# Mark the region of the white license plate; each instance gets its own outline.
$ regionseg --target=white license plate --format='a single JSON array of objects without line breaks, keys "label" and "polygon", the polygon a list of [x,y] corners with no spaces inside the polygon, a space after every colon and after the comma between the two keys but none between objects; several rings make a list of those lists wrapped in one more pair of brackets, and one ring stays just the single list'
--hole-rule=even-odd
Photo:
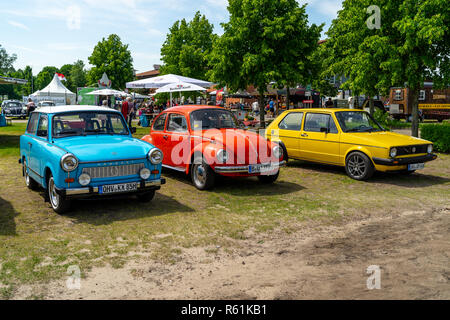
[{"label": "white license plate", "polygon": [[134,183],[129,183],[110,185],[105,185],[100,187],[99,192],[101,194],[119,193],[123,192],[127,192],[136,191],[138,187],[138,183],[136,182],[132,182]]},{"label": "white license plate", "polygon": [[277,166],[270,164],[257,164],[255,165],[250,165],[248,171],[250,173],[263,173],[273,171],[277,168]]},{"label": "white license plate", "polygon": [[408,170],[417,170],[424,169],[424,163],[416,163],[414,164],[409,164],[408,166]]}]

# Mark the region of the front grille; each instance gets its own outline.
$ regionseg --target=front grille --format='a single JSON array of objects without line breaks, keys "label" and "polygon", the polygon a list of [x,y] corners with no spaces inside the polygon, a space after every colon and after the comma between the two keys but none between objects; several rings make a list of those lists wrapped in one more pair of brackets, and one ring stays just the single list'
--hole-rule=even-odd
[{"label": "front grille", "polygon": [[125,165],[113,166],[109,166],[95,167],[83,168],[83,173],[86,173],[90,175],[92,179],[99,178],[104,178],[119,177],[135,175],[139,174],[140,169],[145,167],[144,163],[140,163],[136,164]]},{"label": "front grille", "polygon": [[427,149],[428,145],[415,145],[411,146],[407,146],[397,147],[397,155],[399,156],[403,155],[418,154],[427,153]]}]

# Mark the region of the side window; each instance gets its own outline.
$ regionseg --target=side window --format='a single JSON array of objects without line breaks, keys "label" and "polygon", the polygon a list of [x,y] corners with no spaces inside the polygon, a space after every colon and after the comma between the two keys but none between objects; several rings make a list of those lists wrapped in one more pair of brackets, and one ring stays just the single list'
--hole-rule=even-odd
[{"label": "side window", "polygon": [[278,127],[281,129],[285,130],[289,130],[300,131],[303,117],[303,113],[301,112],[292,112],[294,113],[290,113],[279,123]]},{"label": "side window", "polygon": [[170,114],[169,117],[167,131],[178,132],[182,132],[187,131],[187,124],[186,119],[183,115],[177,114]]},{"label": "side window", "polygon": [[332,133],[338,133],[338,131],[334,121],[331,116],[327,114],[307,113],[305,121],[304,131],[315,132],[320,132],[321,128],[328,128],[331,134]]},{"label": "side window", "polygon": [[164,129],[164,128],[166,117],[167,114],[165,113],[163,114],[157,118],[153,126],[153,130],[158,131],[163,131]]},{"label": "side window", "polygon": [[39,114],[37,113],[32,113],[30,118],[28,124],[26,132],[30,134],[35,134],[36,132],[37,127],[39,118]]},{"label": "side window", "polygon": [[37,132],[37,136],[47,138],[48,134],[48,116],[46,115],[41,115],[40,118],[38,127]]}]

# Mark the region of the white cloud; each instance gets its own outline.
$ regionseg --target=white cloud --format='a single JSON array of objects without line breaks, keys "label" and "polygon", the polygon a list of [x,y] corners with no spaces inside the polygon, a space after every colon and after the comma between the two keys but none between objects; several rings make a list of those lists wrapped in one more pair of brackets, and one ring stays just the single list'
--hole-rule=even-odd
[{"label": "white cloud", "polygon": [[21,23],[14,21],[9,20],[8,23],[13,26],[21,29],[29,31],[29,28],[25,25]]}]

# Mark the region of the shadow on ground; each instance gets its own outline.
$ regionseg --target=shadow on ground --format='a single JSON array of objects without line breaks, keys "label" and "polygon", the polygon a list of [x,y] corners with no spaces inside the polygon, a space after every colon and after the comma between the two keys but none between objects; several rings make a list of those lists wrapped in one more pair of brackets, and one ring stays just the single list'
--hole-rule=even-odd
[{"label": "shadow on ground", "polygon": [[0,197],[0,235],[16,235],[16,227],[15,218],[19,213],[15,211],[15,210],[11,204],[11,203],[7,201]]},{"label": "shadow on ground", "polygon": [[[233,178],[217,175],[214,188],[210,191],[221,193],[227,193],[234,196],[247,196],[252,195],[256,196],[273,195],[279,195],[293,193],[305,189],[305,187],[295,183],[278,180],[272,184],[263,184],[255,177],[251,177]],[[168,169],[163,169],[164,176],[192,186],[193,192],[197,192],[201,193],[202,191],[196,190],[191,181],[190,177],[184,173]]]},{"label": "shadow on ground", "polygon": [[139,202],[134,196],[127,196],[111,198],[87,200],[77,200],[72,203],[72,210],[65,215],[72,218],[75,223],[88,223],[94,225],[105,225],[119,221],[123,221],[148,217],[157,216],[178,212],[179,213],[194,212],[195,210],[183,204],[171,197],[161,194],[157,192],[154,199],[150,202],[146,203]]}]

